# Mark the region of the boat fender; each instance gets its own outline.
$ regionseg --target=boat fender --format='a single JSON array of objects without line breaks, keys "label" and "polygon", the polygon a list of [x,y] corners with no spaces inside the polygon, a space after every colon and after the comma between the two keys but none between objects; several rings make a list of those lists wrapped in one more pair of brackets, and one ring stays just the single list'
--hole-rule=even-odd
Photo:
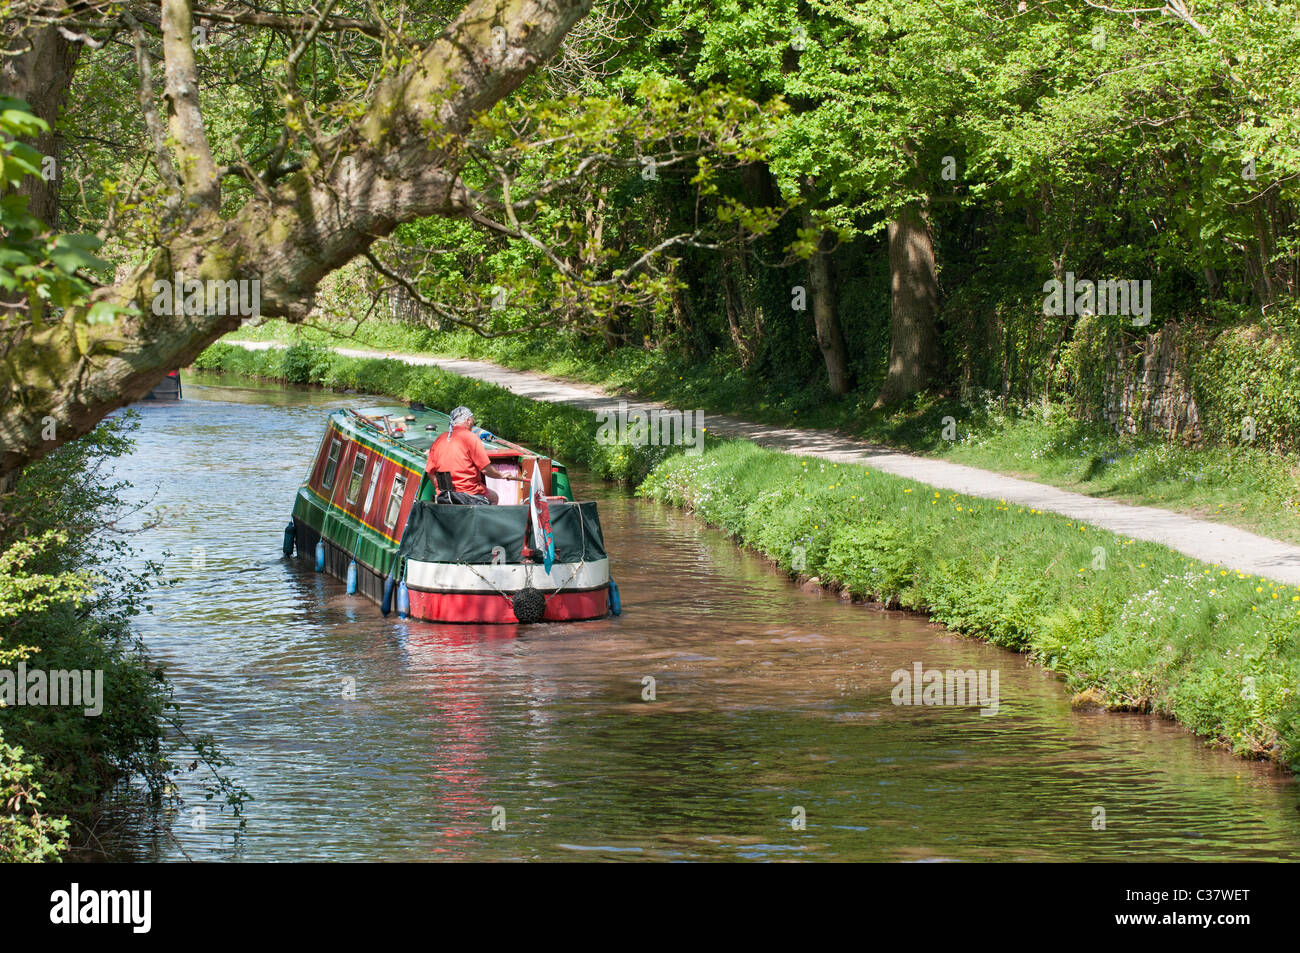
[{"label": "boat fender", "polygon": [[385,579],[381,604],[381,614],[386,618],[392,610],[393,597],[394,591],[394,576],[391,570],[389,574]]},{"label": "boat fender", "polygon": [[315,571],[320,572],[324,570],[325,566],[325,545],[323,539],[318,541],[315,551]]},{"label": "boat fender", "polygon": [[518,622],[527,624],[539,622],[544,618],[546,604],[545,596],[534,587],[527,586],[514,594],[512,598],[512,606],[514,614]]},{"label": "boat fender", "polygon": [[348,595],[353,595],[357,592],[358,578],[358,573],[356,561],[354,560],[349,563],[346,580],[346,590]]},{"label": "boat fender", "polygon": [[410,609],[409,592],[404,578],[398,586],[397,593],[397,612],[400,619],[405,619],[409,617]]},{"label": "boat fender", "polygon": [[611,580],[609,586],[609,604],[611,613],[616,616],[621,616],[621,602],[617,585]]},{"label": "boat fender", "polygon": [[283,536],[283,552],[286,557],[293,555],[296,539],[296,527],[294,522],[290,521],[285,528]]}]

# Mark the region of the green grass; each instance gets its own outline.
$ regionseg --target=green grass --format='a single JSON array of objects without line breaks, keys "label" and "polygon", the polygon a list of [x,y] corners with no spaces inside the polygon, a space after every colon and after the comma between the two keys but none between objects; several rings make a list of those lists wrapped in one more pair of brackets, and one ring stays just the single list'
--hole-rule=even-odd
[{"label": "green grass", "polygon": [[[1085,494],[1185,512],[1300,544],[1300,454],[1274,454],[1249,446],[1188,448],[1146,435],[1117,435],[1107,427],[1075,420],[1059,405],[1000,408],[996,402],[968,402],[927,397],[894,412],[871,411],[869,397],[858,395],[836,401],[817,384],[790,391],[770,388],[722,358],[709,363],[689,363],[657,350],[622,348],[612,352],[559,335],[483,339],[466,332],[443,333],[404,325],[365,323],[350,336],[271,321],[260,327],[241,329],[235,337],[248,340],[304,340],[324,344],[479,358],[515,368],[596,384],[610,390],[781,426],[825,427],[894,447],[1051,484]],[[945,439],[945,421],[950,416],[955,424],[955,440]]]},{"label": "green grass", "polygon": [[856,595],[925,613],[944,626],[1032,656],[1065,678],[1070,690],[1107,706],[1168,715],[1242,756],[1273,759],[1296,767],[1300,760],[1300,590],[1191,560],[1159,545],[1134,541],[1061,517],[999,502],[942,492],[918,483],[858,467],[792,456],[736,440],[713,447],[701,456],[674,456],[662,462],[639,488],[643,496],[683,507],[776,561],[783,569],[843,585]]}]

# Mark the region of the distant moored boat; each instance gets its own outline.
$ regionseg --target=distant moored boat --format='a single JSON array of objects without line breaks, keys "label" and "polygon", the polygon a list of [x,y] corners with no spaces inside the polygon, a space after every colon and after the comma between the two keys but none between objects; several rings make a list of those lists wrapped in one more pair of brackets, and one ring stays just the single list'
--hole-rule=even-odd
[{"label": "distant moored boat", "polygon": [[144,398],[148,400],[178,400],[182,398],[182,387],[179,370],[173,370]]}]

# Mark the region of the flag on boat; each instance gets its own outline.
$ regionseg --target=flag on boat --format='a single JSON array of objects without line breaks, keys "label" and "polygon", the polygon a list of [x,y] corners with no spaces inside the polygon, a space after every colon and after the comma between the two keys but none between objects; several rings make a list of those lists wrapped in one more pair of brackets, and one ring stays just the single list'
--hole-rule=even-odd
[{"label": "flag on boat", "polygon": [[534,544],[542,554],[544,569],[548,575],[555,560],[554,542],[549,516],[549,508],[545,498],[544,484],[538,463],[535,458],[530,487],[530,514],[533,530]]}]

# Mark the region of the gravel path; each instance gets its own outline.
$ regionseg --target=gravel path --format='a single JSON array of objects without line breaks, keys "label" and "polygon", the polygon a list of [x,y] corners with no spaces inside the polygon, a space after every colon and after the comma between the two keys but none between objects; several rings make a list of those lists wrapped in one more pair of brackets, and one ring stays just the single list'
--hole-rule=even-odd
[{"label": "gravel path", "polygon": [[[948,490],[1058,513],[1127,537],[1159,543],[1204,562],[1290,584],[1300,585],[1300,547],[1224,525],[1153,507],[1135,506],[1087,496],[955,463],[896,451],[827,430],[782,428],[750,422],[733,416],[708,414],[704,420],[710,434],[743,437],[769,448],[838,462],[858,464]],[[622,397],[611,395],[596,387],[505,368],[487,362],[335,347],[336,353],[354,357],[377,357],[434,367],[495,384],[530,399],[572,405],[590,411],[613,409]],[[627,399],[628,411],[660,409],[666,406],[657,402]],[[227,342],[253,350],[284,346],[268,342]]]}]

